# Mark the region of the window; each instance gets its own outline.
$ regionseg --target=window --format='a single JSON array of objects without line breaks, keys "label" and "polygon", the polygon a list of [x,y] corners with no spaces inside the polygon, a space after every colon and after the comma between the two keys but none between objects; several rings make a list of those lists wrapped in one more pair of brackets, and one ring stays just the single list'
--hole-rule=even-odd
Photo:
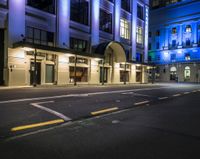
[{"label": "window", "polygon": [[160,43],[158,41],[156,44],[156,49],[160,49]]},{"label": "window", "polygon": [[121,8],[129,12],[130,12],[130,0],[121,0]]},{"label": "window", "polygon": [[152,32],[149,32],[149,38],[153,37],[152,36]]},{"label": "window", "polygon": [[152,48],[152,46],[150,42],[148,45],[148,49],[151,50]]},{"label": "window", "polygon": [[160,55],[156,55],[155,59],[156,57],[156,61],[160,61]]},{"label": "window", "polygon": [[104,31],[105,32],[112,33],[112,14],[105,11],[106,10],[100,9],[100,30]]},{"label": "window", "polygon": [[127,71],[120,70],[120,82],[129,82],[129,72]]},{"label": "window", "polygon": [[28,0],[27,3],[27,5],[31,6],[38,9],[51,13],[53,13],[54,15],[55,11],[55,0]]},{"label": "window", "polygon": [[143,20],[144,18],[144,11],[143,6],[142,6],[138,4],[137,7],[137,17]]},{"label": "window", "polygon": [[177,29],[176,28],[172,28],[172,34],[176,34],[177,33]]},{"label": "window", "polygon": [[138,44],[143,44],[143,31],[142,27],[137,26],[139,27],[137,27],[137,32],[136,33],[137,39],[136,40]]},{"label": "window", "polygon": [[187,33],[191,33],[192,31],[191,25],[187,25],[186,28],[185,32]]},{"label": "window", "polygon": [[76,22],[86,25],[88,25],[89,21],[88,16],[89,18],[88,14],[89,16],[89,5],[87,0],[71,0],[71,6],[70,13],[71,11],[70,16],[71,16],[70,19]]},{"label": "window", "polygon": [[176,40],[172,40],[172,46],[173,48],[176,47]]},{"label": "window", "polygon": [[136,53],[136,61],[138,62],[142,62],[143,60],[142,54],[140,53]]},{"label": "window", "polygon": [[184,76],[185,80],[190,80],[191,72],[190,67],[188,66],[186,66],[184,72]]},{"label": "window", "polygon": [[54,65],[51,65],[47,64],[46,67],[46,83],[53,83],[54,81]]},{"label": "window", "polygon": [[171,54],[171,58],[170,56],[171,61],[175,61],[176,59],[176,54]]},{"label": "window", "polygon": [[88,68],[82,67],[76,67],[76,70],[75,67],[71,67],[71,65],[69,69],[70,71],[70,83],[74,82],[76,79],[76,82],[88,82]]},{"label": "window", "polygon": [[87,51],[87,42],[88,41],[79,39],[73,38],[71,36],[70,41],[70,48],[78,51],[85,52]]},{"label": "window", "polygon": [[125,39],[130,39],[130,23],[125,19],[120,19],[120,36]]},{"label": "window", "polygon": [[160,36],[160,31],[158,29],[156,32],[156,36]]},{"label": "window", "polygon": [[50,32],[35,28],[31,27],[27,27],[26,30],[26,41],[31,43],[43,45],[53,46],[54,44],[54,33]]},{"label": "window", "polygon": [[188,37],[186,40],[186,45],[187,47],[191,45],[190,39]]},{"label": "window", "polygon": [[[76,62],[76,63],[81,64],[88,64],[88,59],[84,58],[77,57]],[[71,63],[75,63],[75,57],[73,56],[71,57],[69,57],[69,62]]]},{"label": "window", "polygon": [[187,52],[185,55],[185,60],[188,61],[191,59],[190,56],[189,52],[188,54]]}]

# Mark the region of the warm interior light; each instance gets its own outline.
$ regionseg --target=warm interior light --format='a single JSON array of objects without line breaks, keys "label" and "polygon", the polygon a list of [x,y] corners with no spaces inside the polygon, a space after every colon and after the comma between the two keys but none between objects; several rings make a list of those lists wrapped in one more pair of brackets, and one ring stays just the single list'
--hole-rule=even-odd
[{"label": "warm interior light", "polygon": [[23,47],[23,50],[26,51],[34,51],[34,49],[32,48],[27,47]]}]

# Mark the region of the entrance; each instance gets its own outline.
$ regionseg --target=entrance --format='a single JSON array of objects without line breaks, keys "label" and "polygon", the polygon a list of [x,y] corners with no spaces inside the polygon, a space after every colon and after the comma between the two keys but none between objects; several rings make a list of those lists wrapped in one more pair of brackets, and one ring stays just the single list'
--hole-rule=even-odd
[{"label": "entrance", "polygon": [[136,72],[136,82],[142,82],[142,72]]},{"label": "entrance", "polygon": [[4,66],[4,29],[0,29],[0,85],[3,85],[4,83],[4,78],[3,76],[4,72],[3,74]]},{"label": "entrance", "polygon": [[104,68],[106,67],[102,68],[104,67],[100,67],[100,83],[104,83],[102,82],[107,83],[108,81],[108,68]]},{"label": "entrance", "polygon": [[[40,62],[36,62],[36,84],[41,84],[41,63]],[[30,85],[33,85],[34,81],[34,62],[31,62],[30,69]]]},{"label": "entrance", "polygon": [[177,76],[177,71],[176,67],[171,67],[170,70],[170,79],[171,81],[175,81]]}]

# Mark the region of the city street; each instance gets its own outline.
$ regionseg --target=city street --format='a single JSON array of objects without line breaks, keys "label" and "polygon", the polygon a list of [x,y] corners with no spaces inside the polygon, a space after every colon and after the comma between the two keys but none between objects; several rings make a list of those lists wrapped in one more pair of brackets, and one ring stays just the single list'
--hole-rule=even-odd
[{"label": "city street", "polygon": [[117,86],[101,86],[63,87],[48,87],[26,88],[10,89],[0,90],[0,155],[2,159],[14,159],[16,158],[25,159],[29,158],[34,159],[61,159],[65,158],[70,159],[86,158],[97,159],[123,158],[150,159],[165,159],[174,158],[178,159],[199,158],[200,134],[200,127],[199,129],[200,118],[199,114],[200,110],[200,85],[194,84],[153,84]]}]

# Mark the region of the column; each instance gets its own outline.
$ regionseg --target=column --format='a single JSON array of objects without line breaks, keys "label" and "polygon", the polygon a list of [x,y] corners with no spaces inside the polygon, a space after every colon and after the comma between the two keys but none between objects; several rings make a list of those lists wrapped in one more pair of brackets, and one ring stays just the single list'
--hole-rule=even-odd
[{"label": "column", "polygon": [[99,44],[99,26],[100,10],[100,0],[92,0],[91,2],[90,0],[91,6],[91,45],[93,46]]},{"label": "column", "polygon": [[17,42],[22,41],[23,38],[22,35],[25,36],[25,4],[26,0],[9,0],[9,6],[8,23],[8,47],[12,47],[13,43]]},{"label": "column", "polygon": [[147,63],[148,61],[148,38],[149,26],[148,28],[149,24],[149,9],[146,5],[145,7],[145,30],[144,39],[145,37],[144,44],[144,62]]},{"label": "column", "polygon": [[69,27],[70,23],[70,0],[58,0],[57,3],[58,8],[57,17],[58,15],[57,24],[58,25],[57,28],[58,28],[57,31],[58,31],[57,34],[57,46],[63,48],[69,48],[69,43],[70,25]]},{"label": "column", "polygon": [[183,32],[183,25],[181,24],[179,25],[178,36],[178,44],[179,42],[178,48],[182,48]]},{"label": "column", "polygon": [[169,29],[170,28],[166,27],[165,32],[165,49],[168,49],[169,39]]},{"label": "column", "polygon": [[193,28],[192,32],[193,38],[194,43],[193,46],[197,46],[197,42],[198,44],[197,39],[197,34],[198,36],[197,31],[198,33],[197,29],[198,30],[197,26],[198,28],[197,22],[194,22],[193,24]]},{"label": "column", "polygon": [[115,4],[114,15],[114,40],[119,42],[120,40],[120,24],[121,10],[121,0],[115,0]]},{"label": "column", "polygon": [[131,35],[132,39],[132,60],[135,61],[136,61],[136,38],[137,24],[137,0],[133,0],[132,3],[132,37]]}]

